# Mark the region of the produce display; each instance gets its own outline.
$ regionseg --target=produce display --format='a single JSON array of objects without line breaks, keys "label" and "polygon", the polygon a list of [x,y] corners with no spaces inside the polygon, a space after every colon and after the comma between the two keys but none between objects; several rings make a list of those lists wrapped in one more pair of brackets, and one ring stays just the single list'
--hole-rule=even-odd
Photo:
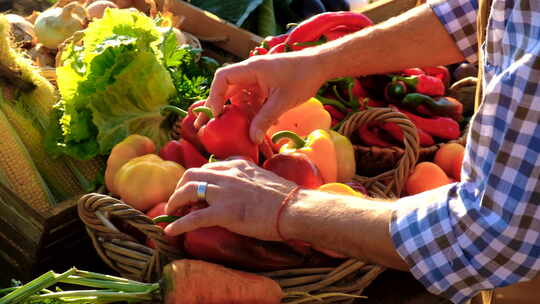
[{"label": "produce display", "polygon": [[[395,122],[384,122],[362,125],[349,137],[337,132],[356,113],[377,108],[389,108],[411,121],[418,137],[418,149],[436,147],[433,157],[419,161],[403,182],[405,191],[397,196],[413,195],[460,180],[464,148],[462,139],[472,111],[472,103],[459,100],[471,92],[458,89],[453,82],[473,72],[440,66],[413,68],[386,74],[332,79],[326,82],[311,99],[284,113],[268,131],[262,144],[254,144],[249,138],[249,125],[262,104],[256,94],[243,92],[230,98],[219,116],[203,105],[214,74],[220,64],[189,44],[178,19],[168,12],[157,13],[154,1],[61,1],[46,11],[26,18],[14,15],[0,16],[0,49],[0,68],[16,66],[32,89],[0,85],[0,131],[6,148],[0,149],[0,182],[7,185],[23,200],[44,210],[57,202],[94,190],[98,184],[104,184],[105,192],[153,221],[159,231],[178,218],[207,206],[206,201],[196,202],[172,215],[165,214],[166,204],[186,170],[231,157],[241,157],[305,188],[358,197],[373,196],[363,178],[372,178],[359,163],[357,146],[404,150],[404,130]],[[164,240],[188,258],[174,261],[164,268],[162,283],[145,283],[73,269],[61,274],[50,272],[25,285],[0,290],[0,303],[36,303],[40,301],[85,303],[90,299],[96,303],[133,302],[160,300],[164,303],[238,302],[279,303],[285,298],[359,297],[353,293],[304,293],[286,292],[274,280],[252,273],[303,268],[334,268],[344,262],[346,257],[330,250],[297,243],[263,241],[237,234],[220,227],[206,227]],[[301,50],[349,35],[373,24],[365,15],[344,10],[339,1],[312,1],[313,6],[322,6],[320,13],[303,15],[305,19],[287,33],[266,37],[249,55],[256,56]],[[159,251],[161,245],[132,227],[111,220],[117,232],[127,234],[147,249]],[[79,291],[47,290],[59,282],[99,289]],[[36,66],[55,70],[55,87],[42,76]],[[199,130],[193,125],[198,115],[206,115],[208,120]],[[7,37],[16,41],[18,47],[15,52]],[[178,131],[179,138],[173,139],[173,129]],[[303,1],[292,1],[292,7]]]}]

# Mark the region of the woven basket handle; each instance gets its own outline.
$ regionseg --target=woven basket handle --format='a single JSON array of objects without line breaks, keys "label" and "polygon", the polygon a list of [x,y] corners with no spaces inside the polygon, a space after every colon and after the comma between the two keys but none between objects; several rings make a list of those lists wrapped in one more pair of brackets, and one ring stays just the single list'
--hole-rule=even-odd
[{"label": "woven basket handle", "polygon": [[371,108],[366,110],[354,113],[340,126],[338,132],[349,138],[357,130],[364,125],[368,124],[387,123],[391,122],[397,124],[403,132],[404,136],[404,152],[395,168],[371,178],[357,177],[356,178],[369,186],[374,183],[383,183],[386,187],[384,192],[387,196],[391,196],[392,191],[395,195],[399,196],[406,180],[416,164],[419,156],[419,142],[417,130],[414,124],[403,114],[390,108]]},{"label": "woven basket handle", "polygon": [[[162,266],[169,261],[181,257],[181,250],[169,244],[164,235],[162,228],[156,225],[143,213],[117,199],[98,193],[91,193],[80,198],[78,205],[79,216],[84,223],[95,247],[102,260],[112,268],[122,274],[132,279],[140,280],[148,282],[157,279],[161,273]],[[111,222],[112,217],[137,229],[156,244],[156,250],[143,245],[132,236],[120,230]]]}]

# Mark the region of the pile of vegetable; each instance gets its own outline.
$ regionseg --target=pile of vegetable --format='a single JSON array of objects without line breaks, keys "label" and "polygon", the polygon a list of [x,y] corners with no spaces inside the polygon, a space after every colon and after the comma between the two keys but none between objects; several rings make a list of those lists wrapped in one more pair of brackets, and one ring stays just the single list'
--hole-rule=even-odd
[{"label": "pile of vegetable", "polygon": [[[201,151],[187,139],[169,141],[158,151],[152,139],[134,133],[113,147],[107,162],[105,181],[108,190],[127,204],[145,213],[163,228],[172,221],[193,211],[207,207],[206,202],[197,202],[171,216],[166,215],[165,206],[186,168],[200,167],[210,161],[209,153],[205,150]],[[221,227],[208,227],[189,232],[179,236],[166,238],[170,244],[194,258],[222,264],[240,269],[255,271],[265,271],[304,267],[326,266],[335,265],[342,256],[336,253],[278,242],[263,241],[233,233]],[[331,130],[316,129],[309,137],[306,142],[290,131],[278,132],[280,138],[292,137],[294,142],[302,141],[304,147],[284,146],[283,151],[268,158],[261,154],[260,164],[265,168],[306,188],[327,190],[350,195],[361,195],[345,184],[325,181],[329,179],[335,181],[339,174],[349,181],[354,173],[354,158],[350,142],[344,137]],[[258,146],[248,141],[238,144],[231,142],[213,142],[209,145],[202,139],[201,147],[213,147],[214,155],[219,157],[240,156],[253,160],[254,151],[258,153]],[[222,121],[211,121],[198,132],[204,137],[209,131],[204,130]],[[243,128],[230,133],[239,136],[248,132],[247,122]],[[247,117],[241,117],[244,113],[238,111],[232,119],[247,121]],[[155,247],[151,239],[146,239],[146,244],[151,247]],[[349,153],[345,158],[337,157],[338,153]],[[225,136],[221,135],[208,138],[218,140]],[[251,150],[240,150],[249,143]],[[227,126],[234,125],[234,121],[225,121]],[[224,114],[218,119],[227,119],[228,115]],[[320,172],[333,174],[330,178]]]},{"label": "pile of vegetable", "polygon": [[[313,116],[322,108],[330,115],[330,123],[322,114],[317,121],[321,127],[336,130],[354,113],[377,107],[389,107],[406,115],[416,127],[419,137],[420,147],[428,148],[437,145],[441,145],[432,159],[423,159],[414,169],[411,175],[406,179],[404,195],[412,195],[460,180],[460,174],[464,151],[463,145],[454,141],[460,138],[474,111],[474,98],[476,67],[468,62],[448,67],[444,66],[413,68],[382,75],[371,75],[360,77],[347,77],[330,80],[320,88],[310,107],[304,104],[301,113],[308,113]],[[320,44],[339,38],[371,25],[370,21],[360,14],[349,12],[334,12],[317,15],[297,25],[290,33],[266,37],[260,45],[251,51],[251,56],[294,51]],[[356,145],[384,148],[403,147],[403,132],[396,123],[375,123],[361,126],[350,138],[351,142]],[[268,130],[268,136],[281,137],[280,133],[288,128],[305,135],[304,131],[286,124],[280,119],[275,127]],[[375,175],[380,172],[358,168],[355,172],[363,176]],[[295,108],[282,117],[294,116]],[[315,102],[322,104],[321,108],[313,106]],[[320,171],[325,172],[326,168]]]}]

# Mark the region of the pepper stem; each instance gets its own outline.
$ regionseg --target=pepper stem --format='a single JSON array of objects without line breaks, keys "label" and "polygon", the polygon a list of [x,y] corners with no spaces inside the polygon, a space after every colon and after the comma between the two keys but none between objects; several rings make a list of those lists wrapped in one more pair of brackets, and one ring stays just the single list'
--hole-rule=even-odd
[{"label": "pepper stem", "polygon": [[329,98],[324,97],[321,95],[317,95],[316,98],[324,105],[331,105],[335,107],[339,110],[344,113],[347,113],[347,107],[342,103],[337,100],[336,100]]},{"label": "pepper stem", "polygon": [[272,142],[275,143],[284,138],[286,138],[293,142],[294,146],[295,149],[299,149],[305,146],[306,142],[305,140],[295,133],[291,131],[279,131],[274,134],[271,138]]},{"label": "pepper stem", "polygon": [[[396,80],[400,80],[402,81],[408,86],[415,88],[418,82],[418,77],[413,75],[414,76],[403,77],[405,76],[396,76],[393,78]],[[392,81],[395,82],[394,80]]]},{"label": "pepper stem", "polygon": [[163,117],[164,116],[168,113],[166,112],[172,112],[176,114],[180,117],[183,118],[187,116],[188,114],[188,112],[178,107],[171,105],[166,105],[160,108],[160,113]]},{"label": "pepper stem", "polygon": [[154,223],[171,223],[175,221],[180,218],[179,216],[167,215],[161,215],[152,219]]},{"label": "pepper stem", "polygon": [[200,106],[200,107],[195,108],[194,107],[193,112],[198,113],[203,113],[210,119],[214,118],[214,116],[212,110],[209,108],[204,106]]}]

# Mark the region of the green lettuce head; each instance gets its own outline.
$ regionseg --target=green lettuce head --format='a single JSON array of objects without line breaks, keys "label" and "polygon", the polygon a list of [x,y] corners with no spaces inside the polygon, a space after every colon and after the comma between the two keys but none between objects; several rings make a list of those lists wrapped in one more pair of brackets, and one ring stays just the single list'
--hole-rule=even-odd
[{"label": "green lettuce head", "polygon": [[47,149],[54,154],[67,154],[78,159],[88,159],[109,153],[113,146],[129,135],[134,133],[149,136],[159,148],[168,138],[167,120],[160,114],[160,107],[168,104],[169,99],[175,94],[175,87],[168,71],[163,64],[163,56],[159,47],[163,40],[163,36],[152,19],[141,13],[129,10],[107,9],[103,18],[93,21],[84,32],[80,41],[73,41],[64,48],[62,55],[62,65],[57,68],[57,79],[61,100],[56,104],[46,140]]}]

